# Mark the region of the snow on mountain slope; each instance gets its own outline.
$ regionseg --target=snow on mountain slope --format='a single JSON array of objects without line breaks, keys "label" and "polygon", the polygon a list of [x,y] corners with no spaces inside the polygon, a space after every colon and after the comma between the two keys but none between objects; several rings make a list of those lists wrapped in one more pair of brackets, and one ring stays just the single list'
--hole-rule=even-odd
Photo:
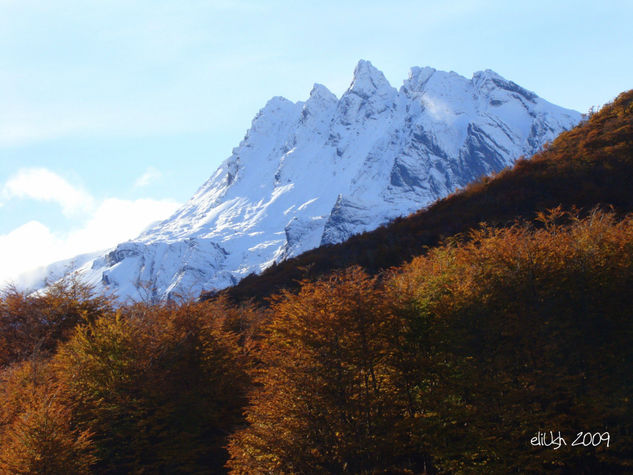
[{"label": "snow on mountain slope", "polygon": [[481,176],[504,168],[521,155],[530,156],[559,133],[574,126],[581,119],[580,113],[555,106],[489,70],[475,73],[471,79],[430,68],[413,68],[399,91],[392,87],[381,72],[366,61],[358,62],[350,87],[339,99],[322,85],[315,84],[307,101],[295,103],[280,97],[272,98],[256,116],[244,139],[191,199],[170,218],[150,228],[133,241],[124,243],[102,256],[89,261],[77,269],[87,281],[116,292],[120,298],[138,298],[138,285],[151,289],[153,297],[164,298],[176,295],[197,296],[201,290],[219,289],[235,283],[247,275],[322,244],[339,242],[358,232],[370,230],[398,216],[407,215]]}]

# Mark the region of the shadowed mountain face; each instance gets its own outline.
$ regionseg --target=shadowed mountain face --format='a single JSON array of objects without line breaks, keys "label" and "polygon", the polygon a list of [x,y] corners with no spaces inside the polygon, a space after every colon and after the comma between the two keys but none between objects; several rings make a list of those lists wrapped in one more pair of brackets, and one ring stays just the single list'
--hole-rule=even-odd
[{"label": "shadowed mountain face", "polygon": [[278,96],[270,100],[257,115],[242,142],[186,204],[170,218],[146,231],[135,240],[123,244],[77,269],[87,281],[116,292],[120,298],[138,298],[139,283],[149,289],[155,298],[167,298],[178,294],[195,296],[204,290],[220,289],[237,283],[244,277],[323,244],[337,243],[420,209],[483,175],[501,170],[522,156],[530,156],[561,132],[578,124],[581,114],[555,106],[489,70],[473,74],[472,79],[428,68],[413,68],[399,91],[392,87],[381,72],[366,61],[358,62],[350,88],[339,99],[322,85],[315,85],[307,101],[294,103]]}]

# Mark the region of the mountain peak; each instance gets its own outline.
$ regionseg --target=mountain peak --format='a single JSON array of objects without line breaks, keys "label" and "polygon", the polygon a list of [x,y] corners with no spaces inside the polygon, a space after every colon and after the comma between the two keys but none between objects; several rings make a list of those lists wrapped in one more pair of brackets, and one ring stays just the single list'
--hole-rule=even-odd
[{"label": "mountain peak", "polygon": [[330,91],[327,87],[323,85],[318,83],[314,83],[313,87],[310,93],[309,100],[324,100],[329,101],[334,100],[338,100],[335,94]]},{"label": "mountain peak", "polygon": [[353,79],[348,91],[364,97],[368,97],[377,91],[388,90],[392,90],[392,87],[381,71],[374,67],[370,61],[360,59],[354,70]]},{"label": "mountain peak", "polygon": [[272,111],[285,110],[290,109],[296,106],[296,104],[288,99],[284,97],[280,96],[275,96],[269,99],[265,105],[261,110],[261,112],[267,112]]},{"label": "mountain peak", "polygon": [[429,67],[421,67],[413,66],[409,71],[408,79],[404,81],[402,88],[403,91],[421,91],[428,80],[437,72],[436,69]]},{"label": "mountain peak", "polygon": [[517,84],[504,78],[490,68],[482,71],[478,71],[473,74],[472,82],[478,90],[484,93],[490,94],[491,91],[498,89],[521,95],[530,102],[534,102],[538,97],[535,93],[523,88]]},{"label": "mountain peak", "polygon": [[272,120],[270,118],[289,113],[291,111],[297,107],[297,104],[281,96],[274,96],[266,102],[266,104],[258,111],[253,120],[253,125],[264,121]]},{"label": "mountain peak", "polygon": [[419,67],[415,66],[410,68],[408,78],[411,81],[425,82],[432,75],[437,71],[435,68],[429,67]]},{"label": "mountain peak", "polygon": [[485,80],[496,79],[504,81],[506,81],[507,80],[494,71],[490,69],[486,69],[484,70],[478,71],[473,74],[473,79]]}]

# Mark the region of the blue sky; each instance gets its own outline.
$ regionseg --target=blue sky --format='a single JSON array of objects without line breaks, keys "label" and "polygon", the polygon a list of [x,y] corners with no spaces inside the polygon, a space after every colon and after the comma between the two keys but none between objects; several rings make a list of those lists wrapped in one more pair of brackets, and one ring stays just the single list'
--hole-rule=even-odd
[{"label": "blue sky", "polygon": [[151,221],[165,216],[194,192],[240,141],[256,112],[275,94],[304,101],[315,81],[324,84],[339,96],[348,87],[355,64],[360,58],[369,59],[398,88],[411,66],[430,66],[470,77],[474,71],[489,68],[557,104],[585,112],[633,86],[633,65],[631,60],[633,1],[541,1],[519,2],[472,0],[440,1],[364,1],[186,0],[84,1],[0,0],[0,259],[4,264],[0,281],[32,266],[108,246],[132,237]]}]

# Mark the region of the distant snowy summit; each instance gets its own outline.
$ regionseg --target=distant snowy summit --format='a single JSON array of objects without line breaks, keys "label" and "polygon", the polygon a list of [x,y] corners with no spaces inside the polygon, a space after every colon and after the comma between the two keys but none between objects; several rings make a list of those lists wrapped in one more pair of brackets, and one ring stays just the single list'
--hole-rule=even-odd
[{"label": "distant snowy summit", "polygon": [[154,298],[198,295],[201,291],[228,287],[253,272],[257,273],[278,262],[323,244],[340,242],[355,234],[375,228],[399,216],[407,215],[484,175],[511,165],[519,156],[530,156],[551,140],[580,121],[581,114],[552,104],[490,70],[475,73],[471,79],[430,68],[413,67],[399,91],[370,62],[361,60],[355,69],[351,84],[340,100],[324,86],[315,84],[307,101],[294,103],[282,97],[273,97],[257,115],[241,143],[185,205],[166,220],[150,228],[133,241],[122,243],[107,253],[76,268],[86,281],[116,293],[122,299],[139,299],[139,287]]}]

